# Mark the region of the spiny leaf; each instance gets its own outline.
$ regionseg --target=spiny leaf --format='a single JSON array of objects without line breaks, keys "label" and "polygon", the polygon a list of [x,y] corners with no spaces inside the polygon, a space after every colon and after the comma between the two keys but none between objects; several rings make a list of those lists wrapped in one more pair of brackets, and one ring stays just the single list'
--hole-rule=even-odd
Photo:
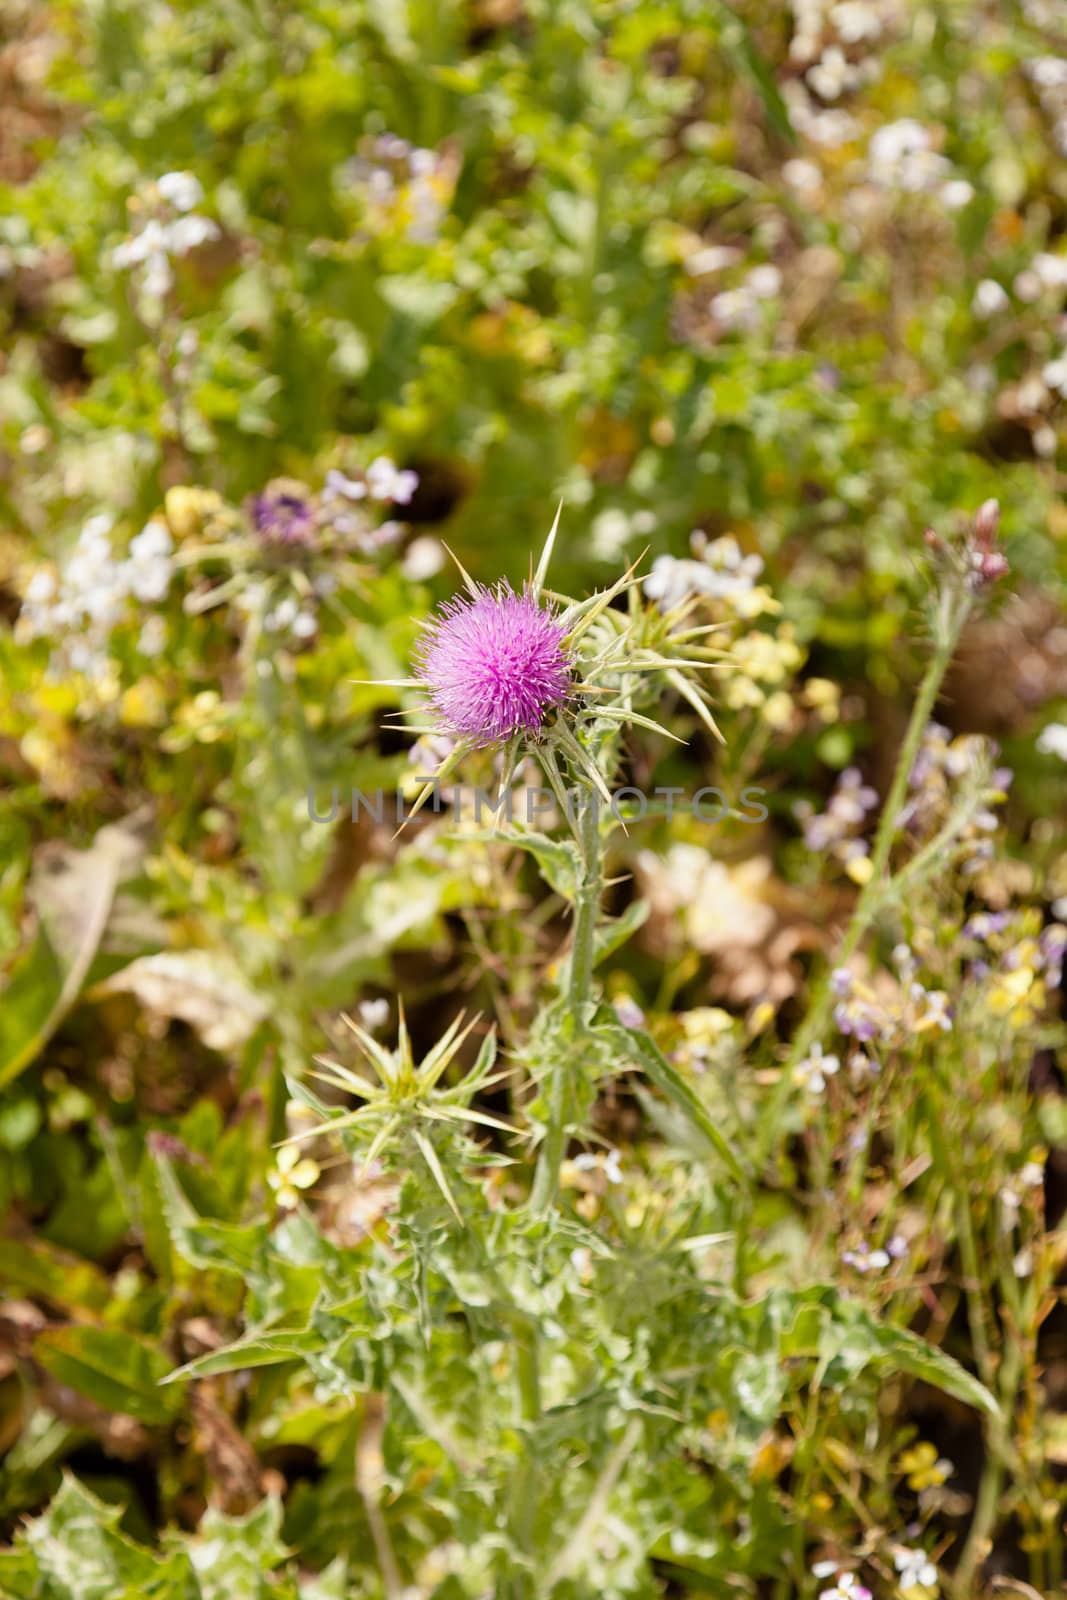
[{"label": "spiny leaf", "polygon": [[532,594],[538,599],[542,591],[553,551],[564,503],[561,498],[552,526],[541,553],[531,584]]},{"label": "spiny leaf", "polygon": [[458,1221],[462,1226],[463,1220],[446,1178],[438,1156],[430,1140],[416,1127],[412,1132],[413,1138],[443,1197]]},{"label": "spiny leaf", "polygon": [[648,1035],[639,1030],[628,1029],[616,1023],[598,1023],[596,1031],[614,1046],[620,1056],[641,1068],[652,1082],[670,1098],[707,1139],[738,1182],[747,1183],[745,1173],[724,1135],[691,1087]]}]

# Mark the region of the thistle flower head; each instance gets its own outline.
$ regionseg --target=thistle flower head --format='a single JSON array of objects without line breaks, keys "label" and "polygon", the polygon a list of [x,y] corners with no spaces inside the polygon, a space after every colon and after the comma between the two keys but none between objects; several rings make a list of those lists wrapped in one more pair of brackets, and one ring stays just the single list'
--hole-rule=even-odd
[{"label": "thistle flower head", "polygon": [[567,699],[572,675],[563,622],[528,589],[517,595],[506,583],[492,590],[476,584],[469,594],[449,601],[430,623],[417,651],[418,667],[443,730],[479,746],[490,746],[521,732],[538,733],[549,713]]},{"label": "thistle flower head", "polygon": [[250,503],[250,516],[257,535],[264,545],[279,547],[308,547],[316,541],[316,523],[314,506],[303,485],[293,479],[273,479]]}]

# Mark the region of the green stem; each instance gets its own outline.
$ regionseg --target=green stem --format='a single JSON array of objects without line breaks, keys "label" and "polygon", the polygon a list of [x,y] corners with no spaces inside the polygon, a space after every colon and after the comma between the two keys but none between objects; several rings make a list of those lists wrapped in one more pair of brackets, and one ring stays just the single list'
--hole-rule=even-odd
[{"label": "green stem", "polygon": [[[983,1284],[980,1250],[972,1212],[974,1186],[960,1153],[950,1154],[940,1131],[947,1125],[947,1106],[952,1087],[937,1070],[932,1072],[923,1101],[933,1166],[953,1196],[964,1291],[976,1365],[984,1385],[998,1396],[1001,1416],[984,1419],[984,1436],[986,1453],[971,1522],[950,1588],[957,1600],[971,1600],[976,1574],[987,1553],[1001,1513],[1001,1498],[1007,1470],[1012,1463],[1012,1447],[1008,1420],[1015,1409],[1024,1363],[1024,1347],[1021,1335],[1002,1341],[999,1350],[995,1348],[996,1330],[990,1320]],[[1007,1299],[1018,1292],[1011,1261],[1001,1273],[1001,1293],[1007,1276],[1013,1280]]]},{"label": "green stem", "polygon": [[587,1552],[593,1537],[606,1512],[613,1491],[641,1435],[643,1420],[639,1417],[631,1417],[623,1435],[611,1453],[599,1476],[589,1501],[576,1527],[550,1568],[546,1581],[546,1589],[552,1589],[556,1583],[570,1576],[573,1569]]},{"label": "green stem", "polygon": [[568,1007],[577,1032],[584,1031],[586,1019],[585,1013],[591,998],[596,926],[599,914],[602,883],[598,801],[591,792],[581,816],[581,832],[584,863],[584,878],[577,897],[574,938],[570,960],[567,989]]},{"label": "green stem", "polygon": [[[509,1515],[515,1546],[524,1563],[503,1578],[497,1590],[498,1600],[535,1600],[532,1575],[528,1568],[533,1553],[538,1497],[538,1468],[528,1441],[523,1437],[512,1482]],[[532,1427],[540,1419],[542,1407],[537,1326],[532,1320],[516,1314],[512,1326],[515,1360],[514,1366],[519,1417],[522,1423]]]},{"label": "green stem", "polygon": [[521,1417],[527,1421],[536,1421],[541,1415],[541,1396],[536,1327],[532,1325],[516,1335],[516,1377]]},{"label": "green stem", "polygon": [[592,999],[595,936],[603,884],[603,870],[599,823],[599,804],[592,790],[585,792],[580,819],[580,832],[583,860],[583,879],[576,896],[574,932],[565,990],[566,1010],[562,1051],[554,1063],[548,1091],[549,1109],[548,1126],[541,1148],[531,1196],[531,1209],[544,1214],[554,1203],[558,1187],[559,1171],[565,1152],[567,1113],[571,1076],[577,1060],[579,1043],[587,1028]]},{"label": "green stem", "polygon": [[972,1600],[975,1573],[985,1554],[996,1524],[1004,1478],[1004,1464],[995,1443],[993,1426],[989,1424],[986,1430],[987,1454],[976,1499],[974,1513],[961,1556],[952,1580],[952,1592],[960,1600]]},{"label": "green stem", "polygon": [[[977,1245],[972,1222],[970,1194],[957,1187],[956,1196],[957,1233],[964,1276],[964,1287],[975,1359],[983,1383],[991,1389],[995,1386],[997,1362],[994,1356],[988,1328],[985,1300],[982,1291],[982,1277]],[[950,1170],[946,1174],[952,1182]]]},{"label": "green stem", "polygon": [[592,197],[593,213],[587,239],[581,284],[581,315],[583,324],[590,328],[595,321],[598,303],[597,283],[606,235],[608,200],[611,178],[612,144],[610,139],[601,134],[597,140],[595,168],[596,176],[594,193]]},{"label": "green stem", "polygon": [[974,1580],[991,1547],[996,1529],[1002,1514],[1001,1499],[1006,1476],[1013,1457],[1008,1423],[1015,1407],[1023,1369],[1023,1348],[1021,1342],[1006,1341],[1001,1354],[997,1395],[1002,1415],[984,1420],[986,1455],[975,1503],[975,1509],[952,1581],[951,1592],[956,1600],[970,1600],[974,1593]]},{"label": "green stem", "polygon": [[915,700],[886,801],[882,808],[871,857],[871,873],[861,892],[833,967],[828,967],[819,982],[763,1118],[755,1153],[756,1168],[763,1167],[775,1142],[782,1111],[790,1095],[794,1071],[826,1029],[833,1002],[831,976],[834,968],[848,964],[888,895],[892,882],[886,876],[899,818],[920,744],[972,602],[968,594],[948,590],[941,595],[934,628],[935,646]]}]

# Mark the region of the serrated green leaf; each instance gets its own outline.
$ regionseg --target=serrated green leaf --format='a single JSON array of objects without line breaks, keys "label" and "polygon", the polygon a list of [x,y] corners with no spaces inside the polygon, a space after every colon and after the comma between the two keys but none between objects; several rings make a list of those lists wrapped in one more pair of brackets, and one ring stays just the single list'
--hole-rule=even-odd
[{"label": "serrated green leaf", "polygon": [[160,1386],[170,1371],[171,1362],[162,1350],[136,1335],[116,1329],[75,1325],[42,1331],[34,1341],[34,1358],[52,1375],[105,1410],[131,1416],[147,1424],[161,1424],[170,1421],[182,1404],[180,1394],[162,1392]]}]

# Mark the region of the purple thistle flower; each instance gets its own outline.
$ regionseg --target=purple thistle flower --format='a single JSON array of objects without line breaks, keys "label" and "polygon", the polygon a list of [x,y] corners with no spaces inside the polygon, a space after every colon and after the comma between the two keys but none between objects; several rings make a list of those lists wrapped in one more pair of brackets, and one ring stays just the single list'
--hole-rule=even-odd
[{"label": "purple thistle flower", "polygon": [[519,732],[538,733],[548,713],[566,701],[572,676],[570,660],[564,645],[565,626],[527,590],[517,596],[506,583],[492,590],[477,585],[473,596],[454,597],[427,626],[427,635],[416,648],[416,660],[438,718],[446,731],[480,746],[491,746]]},{"label": "purple thistle flower", "polygon": [[293,480],[277,479],[268,484],[260,494],[252,498],[250,505],[251,518],[256,531],[262,541],[267,545],[307,547],[315,542],[316,526],[314,506],[301,485]]}]

